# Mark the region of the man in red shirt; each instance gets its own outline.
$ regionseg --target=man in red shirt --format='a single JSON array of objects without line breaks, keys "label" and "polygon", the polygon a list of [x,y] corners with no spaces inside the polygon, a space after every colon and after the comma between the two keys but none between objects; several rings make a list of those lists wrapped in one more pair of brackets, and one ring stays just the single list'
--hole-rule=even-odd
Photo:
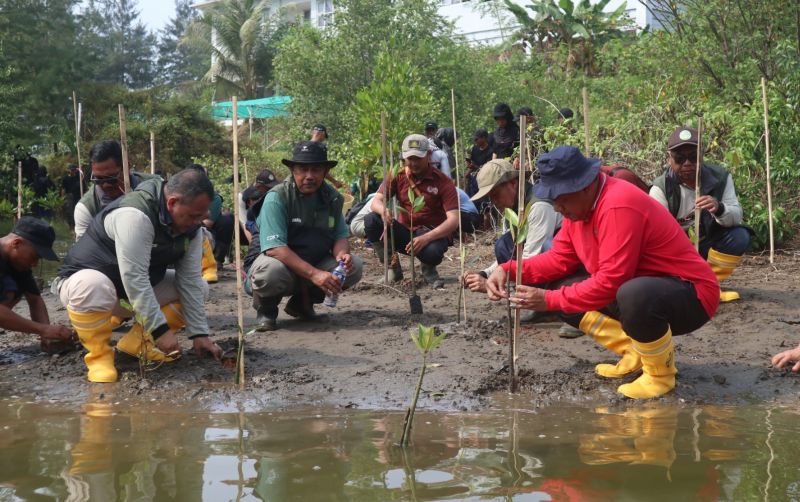
[{"label": "man in red shirt", "polygon": [[[421,261],[423,277],[435,290],[444,287],[436,269],[441,262],[450,243],[450,237],[458,227],[459,215],[458,195],[452,180],[431,164],[430,140],[420,134],[412,134],[405,138],[402,145],[402,155],[405,167],[389,184],[388,197],[396,197],[398,205],[406,211],[398,211],[397,220],[386,206],[385,186],[381,185],[371,204],[372,213],[368,214],[364,221],[366,237],[370,240],[379,259],[383,260],[384,232],[384,218],[394,231],[394,250],[406,254],[410,253],[413,244],[414,254]],[[425,201],[424,207],[413,215],[413,241],[411,236],[409,215],[411,206],[408,194],[409,189],[413,190],[417,197],[422,196]],[[402,278],[402,272],[398,262],[391,271],[390,279],[396,281]]]},{"label": "man in red shirt", "polygon": [[[618,363],[597,365],[596,372],[601,376],[618,378],[642,369],[644,373],[632,383],[621,385],[617,391],[630,398],[653,398],[674,389],[676,372],[672,336],[691,332],[705,324],[715,313],[719,303],[719,286],[713,271],[694,249],[688,238],[668,211],[635,186],[600,173],[600,159],[586,159],[577,148],[561,146],[539,157],[537,165],[542,178],[535,188],[536,197],[554,200],[554,208],[566,217],[550,251],[523,260],[523,285],[518,285],[510,299],[518,308],[561,312],[566,322],[578,327],[601,344],[623,357]],[[507,272],[515,270],[516,264],[511,260],[493,272],[487,282],[488,296],[495,301],[508,296],[504,286]]]}]

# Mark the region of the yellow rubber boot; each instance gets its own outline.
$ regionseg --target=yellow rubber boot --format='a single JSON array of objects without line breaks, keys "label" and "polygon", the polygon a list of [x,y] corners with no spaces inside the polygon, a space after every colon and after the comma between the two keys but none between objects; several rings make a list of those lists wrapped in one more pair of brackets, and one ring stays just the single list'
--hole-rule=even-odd
[{"label": "yellow rubber boot", "polygon": [[[717,278],[719,283],[731,276],[734,271],[742,260],[743,256],[738,256],[722,253],[712,248],[709,251],[707,260]],[[734,291],[720,291],[720,301],[727,302],[740,299],[740,295]]]},{"label": "yellow rubber boot", "polygon": [[114,353],[109,343],[112,335],[111,320],[111,312],[98,312],[80,313],[67,309],[70,320],[78,335],[81,343],[89,353],[83,358],[88,369],[88,380],[92,382],[100,382],[105,383],[117,381],[117,372],[114,365]]},{"label": "yellow rubber boot", "polygon": [[120,326],[125,322],[125,318],[119,316],[113,315],[112,316],[110,321],[111,323],[112,331]]},{"label": "yellow rubber boot", "polygon": [[217,264],[214,257],[212,248],[209,240],[204,237],[203,240],[203,253],[201,262],[202,270],[202,278],[209,283],[214,283],[218,282],[218,277]]},{"label": "yellow rubber boot", "polygon": [[71,460],[69,473],[73,475],[80,475],[107,472],[112,453],[110,445],[112,430],[113,411],[111,404],[101,403],[87,403],[84,408],[84,415],[80,421],[80,440],[70,451]]},{"label": "yellow rubber boot", "polygon": [[591,337],[600,344],[623,357],[615,364],[597,364],[595,370],[598,375],[608,378],[619,378],[643,368],[639,354],[632,348],[632,339],[626,335],[619,321],[596,311],[592,311],[584,314],[579,325],[579,329]]},{"label": "yellow rubber boot", "polygon": [[675,376],[677,372],[674,359],[674,349],[671,331],[668,327],[666,333],[660,338],[652,342],[644,343],[633,341],[633,349],[640,354],[643,366],[643,374],[632,383],[622,385],[618,388],[618,392],[632,399],[644,399],[658,397],[667,393],[675,388]]},{"label": "yellow rubber boot", "polygon": [[117,350],[136,358],[142,358],[147,361],[160,362],[170,362],[180,357],[180,353],[167,355],[155,346],[155,342],[150,333],[146,333],[143,327],[140,323],[136,322],[126,334],[117,342],[116,346]]},{"label": "yellow rubber boot", "polygon": [[161,306],[161,311],[164,315],[170,329],[174,331],[178,331],[186,327],[185,320],[182,311],[182,305],[178,301]]}]

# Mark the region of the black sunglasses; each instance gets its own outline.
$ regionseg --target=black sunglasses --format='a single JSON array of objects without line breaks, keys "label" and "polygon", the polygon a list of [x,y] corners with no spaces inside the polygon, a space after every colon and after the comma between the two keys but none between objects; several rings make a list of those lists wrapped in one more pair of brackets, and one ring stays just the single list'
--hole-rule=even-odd
[{"label": "black sunglasses", "polygon": [[682,154],[675,152],[671,152],[670,154],[672,158],[676,163],[680,165],[684,163],[688,160],[691,161],[696,162],[697,158],[697,151],[689,154]]},{"label": "black sunglasses", "polygon": [[119,176],[95,177],[93,175],[90,179],[91,182],[97,185],[102,185],[115,184],[119,183]]}]

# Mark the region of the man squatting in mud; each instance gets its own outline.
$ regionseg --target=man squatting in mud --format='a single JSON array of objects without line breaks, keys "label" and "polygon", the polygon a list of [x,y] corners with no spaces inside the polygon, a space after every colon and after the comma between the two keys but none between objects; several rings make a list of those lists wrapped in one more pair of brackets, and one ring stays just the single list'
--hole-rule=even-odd
[{"label": "man squatting in mud", "polygon": [[[539,157],[537,165],[542,179],[534,188],[536,197],[552,200],[556,210],[564,216],[562,228],[555,236],[551,250],[523,260],[523,284],[517,285],[510,300],[520,308],[561,313],[563,319],[622,357],[616,364],[596,365],[597,375],[617,379],[642,369],[644,373],[633,382],[619,386],[618,392],[630,398],[640,399],[660,396],[674,389],[676,372],[672,336],[689,333],[704,325],[715,313],[720,301],[718,280],[703,258],[699,255],[678,223],[663,206],[632,184],[600,173],[600,159],[586,159],[576,147],[561,146]],[[507,274],[515,270],[516,261],[509,261],[496,269],[486,282],[488,297],[493,300],[508,298],[505,283]]]},{"label": "man squatting in mud", "polygon": [[169,362],[181,354],[175,331],[186,326],[198,355],[208,352],[218,359],[222,356],[222,349],[208,339],[209,329],[204,308],[209,286],[201,278],[202,235],[200,224],[207,215],[214,192],[212,182],[198,170],[182,170],[166,182],[158,178],[141,182],[135,190],[109,203],[93,218],[84,235],[68,252],[52,288],[66,308],[81,343],[88,352],[84,359],[88,369],[88,380],[94,382],[113,382],[117,380],[113,349],[109,344],[112,334],[111,315],[131,316],[119,303],[119,299],[127,299],[136,313],[136,321],[130,330],[117,344],[117,349],[135,357],[143,353],[147,360]]}]

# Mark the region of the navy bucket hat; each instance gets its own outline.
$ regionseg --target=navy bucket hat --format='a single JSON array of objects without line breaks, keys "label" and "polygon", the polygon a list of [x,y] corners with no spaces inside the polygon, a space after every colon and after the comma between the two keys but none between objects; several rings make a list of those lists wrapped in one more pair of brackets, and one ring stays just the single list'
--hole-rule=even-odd
[{"label": "navy bucket hat", "polygon": [[534,185],[534,193],[538,198],[553,200],[560,195],[577,192],[587,187],[598,175],[602,160],[593,158],[586,159],[578,148],[571,146],[560,146],[551,151],[541,155],[536,163],[541,177],[539,182]]}]

